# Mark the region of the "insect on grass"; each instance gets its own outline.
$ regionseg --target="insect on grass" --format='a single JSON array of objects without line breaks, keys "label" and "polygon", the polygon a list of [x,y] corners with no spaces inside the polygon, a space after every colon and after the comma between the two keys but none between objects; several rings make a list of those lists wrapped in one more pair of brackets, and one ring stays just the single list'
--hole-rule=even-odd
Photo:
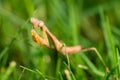
[{"label": "insect on grass", "polygon": [[[95,47],[94,47],[83,49],[81,45],[76,46],[72,46],[68,47],[70,46],[65,46],[64,43],[61,43],[48,29],[45,25],[43,21],[41,20],[39,20],[35,18],[31,18],[30,22],[32,23],[33,27],[32,31],[31,29],[31,34],[34,41],[40,45],[42,45],[49,48],[54,49],[55,49],[62,54],[65,55],[73,54],[79,52],[94,51],[95,51],[95,52],[105,67],[106,71],[109,72],[109,70],[100,54]],[[35,30],[35,28],[40,28],[40,29],[42,32],[42,36],[39,35]],[[48,35],[53,43],[52,47],[53,46],[52,48],[49,43],[48,37]]]}]

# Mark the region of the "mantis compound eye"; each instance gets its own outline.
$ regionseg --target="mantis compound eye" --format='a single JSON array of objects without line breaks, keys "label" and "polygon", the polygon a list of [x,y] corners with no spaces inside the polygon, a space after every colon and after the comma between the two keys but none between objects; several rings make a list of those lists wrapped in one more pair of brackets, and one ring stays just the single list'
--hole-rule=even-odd
[{"label": "mantis compound eye", "polygon": [[44,22],[35,18],[31,18],[30,20],[31,24],[32,22],[33,28],[42,27],[44,26]]}]

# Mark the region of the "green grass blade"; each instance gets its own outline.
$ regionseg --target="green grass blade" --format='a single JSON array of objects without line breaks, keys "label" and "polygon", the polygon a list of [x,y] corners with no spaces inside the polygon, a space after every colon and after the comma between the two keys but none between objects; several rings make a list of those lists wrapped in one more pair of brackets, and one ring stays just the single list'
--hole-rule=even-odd
[{"label": "green grass blade", "polygon": [[104,35],[106,44],[109,57],[111,59],[112,65],[113,66],[117,64],[117,55],[115,51],[115,45],[113,35],[111,29],[110,23],[109,22],[108,17],[105,17],[103,13],[102,9],[100,9],[100,13],[101,21],[103,22],[101,22]]},{"label": "green grass blade", "polygon": [[1,60],[6,53],[10,48],[15,40],[15,38],[13,38],[9,45],[4,48],[0,55],[0,63],[1,61]]},{"label": "green grass blade", "polygon": [[9,80],[9,77],[15,68],[16,66],[16,62],[12,61],[11,63],[10,61],[10,64],[6,72],[1,79],[2,80]]},{"label": "green grass blade", "polygon": [[[84,55],[82,55],[84,58],[83,58],[86,63],[88,66],[91,72],[92,72],[99,76],[103,77],[105,75],[104,72],[99,71],[91,61]],[[80,56],[81,56],[81,55],[80,55]]]},{"label": "green grass blade", "polygon": [[116,49],[117,53],[118,65],[118,76],[120,79],[120,54],[118,48]]},{"label": "green grass blade", "polygon": [[22,72],[19,77],[18,80],[21,80],[23,74],[25,70],[24,68],[22,71]]}]

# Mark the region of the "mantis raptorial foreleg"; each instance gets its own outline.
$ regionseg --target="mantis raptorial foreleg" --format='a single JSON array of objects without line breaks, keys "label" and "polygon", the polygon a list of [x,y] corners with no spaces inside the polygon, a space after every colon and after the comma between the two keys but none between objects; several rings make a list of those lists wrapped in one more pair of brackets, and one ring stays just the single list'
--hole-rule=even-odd
[{"label": "mantis raptorial foreleg", "polygon": [[49,47],[49,44],[47,40],[39,36],[35,30],[33,30],[31,31],[33,40],[39,44],[39,45],[43,45],[44,46]]}]

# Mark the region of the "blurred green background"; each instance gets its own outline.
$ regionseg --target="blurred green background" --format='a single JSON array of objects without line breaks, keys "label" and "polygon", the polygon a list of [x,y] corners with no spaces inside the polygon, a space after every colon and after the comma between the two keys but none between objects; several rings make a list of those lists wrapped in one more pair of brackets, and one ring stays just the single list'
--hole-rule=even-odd
[{"label": "blurred green background", "polygon": [[[119,54],[120,44],[120,0],[64,0],[0,0],[0,80],[119,80],[120,76],[120,58]],[[109,68],[110,72],[106,72],[104,66],[94,51],[90,51],[82,53],[81,52],[73,55],[68,56],[64,56],[54,50],[54,51],[39,45],[34,42],[31,37],[31,32],[32,26],[29,21],[31,17],[35,17],[44,21],[48,28],[57,38],[68,46],[81,45],[85,48],[94,47],[98,50],[100,54]]]}]

